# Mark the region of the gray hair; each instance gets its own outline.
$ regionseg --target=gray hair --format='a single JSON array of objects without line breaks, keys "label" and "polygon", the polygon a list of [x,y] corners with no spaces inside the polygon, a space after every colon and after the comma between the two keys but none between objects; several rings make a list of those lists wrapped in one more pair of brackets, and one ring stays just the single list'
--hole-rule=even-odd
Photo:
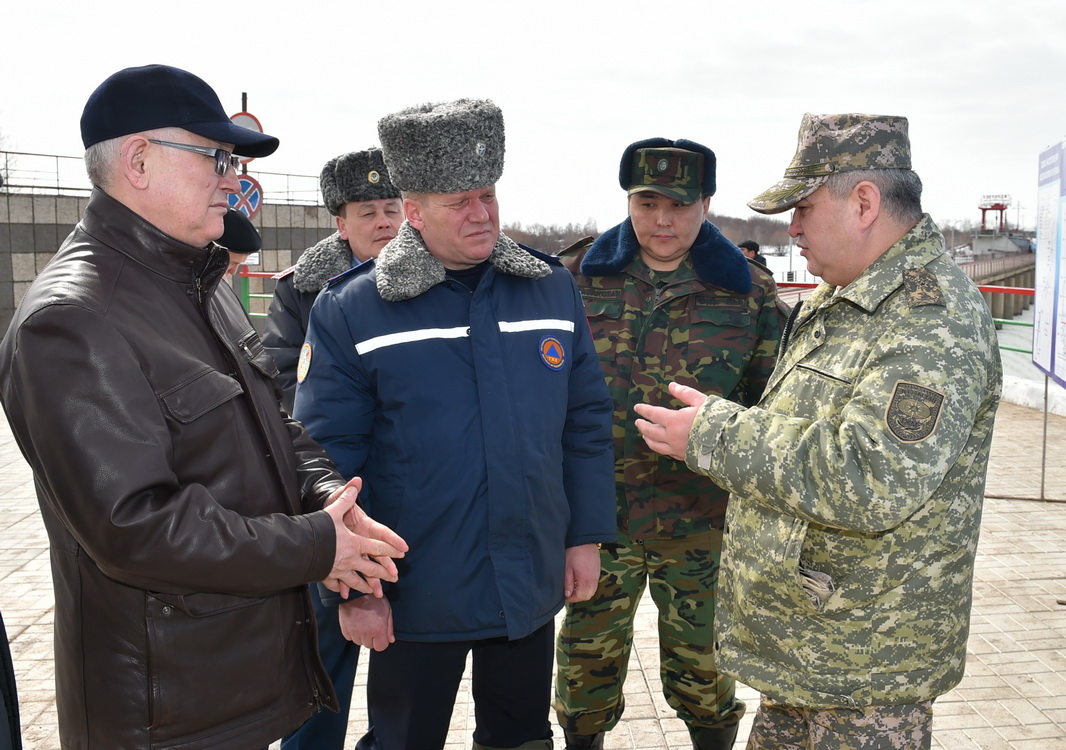
[{"label": "gray hair", "polygon": [[[105,190],[112,180],[114,166],[120,158],[121,145],[125,139],[136,134],[130,134],[99,142],[88,147],[85,152],[84,159],[87,174],[92,185]],[[166,127],[140,133],[142,135],[163,140],[173,140],[183,132],[182,128],[172,127]]]},{"label": "gray hair", "polygon": [[857,170],[838,173],[829,177],[825,184],[828,192],[835,200],[844,200],[860,182],[867,181],[877,186],[881,194],[882,207],[892,219],[905,223],[916,223],[923,214],[921,203],[922,184],[918,174],[911,170],[899,169],[874,169],[870,170]]},{"label": "gray hair", "polygon": [[121,143],[124,137],[119,137],[98,142],[88,147],[85,152],[84,159],[87,174],[92,185],[105,190],[111,182],[113,167],[119,157]]}]

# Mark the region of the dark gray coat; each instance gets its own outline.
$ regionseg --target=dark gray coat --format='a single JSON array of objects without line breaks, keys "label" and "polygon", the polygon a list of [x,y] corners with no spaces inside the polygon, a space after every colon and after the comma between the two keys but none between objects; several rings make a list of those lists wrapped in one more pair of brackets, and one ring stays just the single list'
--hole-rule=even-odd
[{"label": "dark gray coat", "polygon": [[349,243],[335,233],[306,250],[295,265],[274,276],[277,282],[264,330],[263,344],[274,359],[279,371],[277,379],[283,393],[282,404],[287,413],[292,414],[296,387],[296,373],[300,350],[305,339],[311,308],[318,294],[328,280],[350,269],[353,257]]}]

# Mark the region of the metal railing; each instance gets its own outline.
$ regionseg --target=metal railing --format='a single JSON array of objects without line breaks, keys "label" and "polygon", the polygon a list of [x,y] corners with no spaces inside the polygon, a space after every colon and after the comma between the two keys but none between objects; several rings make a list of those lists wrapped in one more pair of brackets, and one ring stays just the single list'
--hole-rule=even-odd
[{"label": "metal railing", "polygon": [[[10,193],[33,195],[88,195],[91,191],[91,185],[86,174],[83,158],[23,152],[0,151],[0,175],[3,179],[3,189]],[[268,196],[271,204],[303,205],[321,205],[318,175],[302,175],[250,170],[245,169],[247,174],[255,179],[261,186],[264,196]]]},{"label": "metal railing", "polygon": [[262,299],[271,300],[274,294],[258,293],[252,293],[249,288],[249,278],[262,278],[266,279],[273,278],[276,274],[267,272],[258,272],[248,271],[245,267],[241,266],[238,271],[237,275],[240,280],[240,287],[236,290],[247,313],[252,318],[265,318],[268,314],[251,311],[251,299]]}]

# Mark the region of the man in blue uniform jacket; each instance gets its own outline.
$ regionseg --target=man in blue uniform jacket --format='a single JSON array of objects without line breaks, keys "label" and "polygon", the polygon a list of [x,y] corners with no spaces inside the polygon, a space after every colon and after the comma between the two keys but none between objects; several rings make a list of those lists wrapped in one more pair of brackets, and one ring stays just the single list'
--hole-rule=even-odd
[{"label": "man in blue uniform jacket", "polygon": [[331,281],[314,304],[299,367],[295,415],[332,455],[342,475],[363,477],[362,502],[367,512],[402,535],[411,547],[384,599],[364,597],[341,613],[345,636],[372,650],[368,676],[369,731],[357,747],[381,750],[443,748],[466,657],[472,651],[472,690],[476,708],[475,748],[551,748],[549,709],[553,652],[553,618],[565,602],[589,599],[599,577],[598,543],[616,539],[611,404],[575,282],[555,258],[520,247],[500,232],[495,186],[503,170],[504,136],[502,113],[490,100],[461,100],[415,107],[384,117],[378,124],[384,158],[394,184],[403,192],[406,221],[378,257]]}]

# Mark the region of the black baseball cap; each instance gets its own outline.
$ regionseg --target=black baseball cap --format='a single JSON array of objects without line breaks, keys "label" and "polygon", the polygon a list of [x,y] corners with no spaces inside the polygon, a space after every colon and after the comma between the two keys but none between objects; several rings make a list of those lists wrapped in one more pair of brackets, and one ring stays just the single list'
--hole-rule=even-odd
[{"label": "black baseball cap", "polygon": [[177,127],[219,142],[234,144],[234,153],[239,156],[262,157],[272,154],[280,145],[277,138],[235,124],[227,116],[215,91],[203,80],[189,72],[170,66],[155,64],[146,66],[126,68],[110,76],[91,94],[84,108],[80,124],[83,144],[86,148],[102,141],[144,131],[168,127]]}]

